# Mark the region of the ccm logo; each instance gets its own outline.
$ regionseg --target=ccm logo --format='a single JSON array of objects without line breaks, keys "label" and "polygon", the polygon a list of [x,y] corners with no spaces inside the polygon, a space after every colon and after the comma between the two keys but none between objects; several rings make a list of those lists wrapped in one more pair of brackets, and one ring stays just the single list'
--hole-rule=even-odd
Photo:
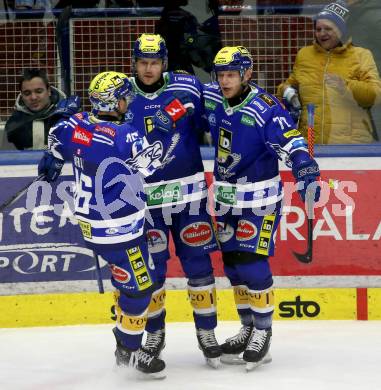
[{"label": "ccm logo", "polygon": [[299,318],[304,317],[302,316],[309,317],[315,317],[319,315],[320,311],[320,307],[318,303],[313,301],[302,301],[300,296],[296,296],[295,301],[286,301],[280,302],[279,307],[280,313],[280,317],[286,318],[290,318],[295,316]]}]

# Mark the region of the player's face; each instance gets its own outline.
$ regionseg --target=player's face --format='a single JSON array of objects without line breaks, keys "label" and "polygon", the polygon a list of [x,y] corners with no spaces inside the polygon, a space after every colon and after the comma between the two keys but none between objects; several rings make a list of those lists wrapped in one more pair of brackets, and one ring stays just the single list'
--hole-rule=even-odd
[{"label": "player's face", "polygon": [[137,76],[142,83],[146,85],[151,85],[155,83],[160,79],[164,69],[163,59],[151,58],[137,58],[135,66]]},{"label": "player's face", "polygon": [[128,102],[126,98],[124,96],[123,98],[119,100],[118,105],[118,109],[119,113],[124,114],[127,112],[128,106]]},{"label": "player's face", "polygon": [[315,31],[316,39],[320,46],[321,46],[326,50],[330,50],[336,47],[340,44],[340,32],[334,23],[329,20],[324,19],[320,19],[316,21],[316,27]]},{"label": "player's face", "polygon": [[217,80],[219,84],[224,97],[228,99],[239,95],[242,91],[243,87],[243,83],[246,83],[250,79],[251,75],[251,70],[248,70],[245,72],[243,80],[241,78],[240,71],[227,70],[229,71],[221,71],[217,72]]},{"label": "player's face", "polygon": [[30,80],[26,80],[22,82],[21,91],[22,99],[28,109],[34,112],[37,112],[42,110],[50,104],[50,100],[51,92],[50,88],[46,86],[43,80],[39,77],[35,77]]}]

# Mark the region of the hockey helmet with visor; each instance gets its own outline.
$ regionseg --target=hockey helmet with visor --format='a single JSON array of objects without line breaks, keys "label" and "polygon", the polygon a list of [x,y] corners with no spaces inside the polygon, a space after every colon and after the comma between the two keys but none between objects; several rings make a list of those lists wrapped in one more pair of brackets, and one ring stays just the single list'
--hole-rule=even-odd
[{"label": "hockey helmet with visor", "polygon": [[133,100],[134,94],[132,90],[132,86],[126,74],[120,72],[110,71],[108,72],[103,72],[94,77],[90,84],[88,91],[90,101],[94,110],[106,112],[117,111],[118,109],[118,103],[122,98],[126,99],[128,105]]}]

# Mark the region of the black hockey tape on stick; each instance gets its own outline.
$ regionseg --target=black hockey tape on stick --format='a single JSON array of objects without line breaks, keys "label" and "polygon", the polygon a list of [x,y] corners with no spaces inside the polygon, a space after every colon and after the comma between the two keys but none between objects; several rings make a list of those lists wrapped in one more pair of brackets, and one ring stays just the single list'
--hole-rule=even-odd
[{"label": "black hockey tape on stick", "polygon": [[0,212],[1,212],[5,209],[13,204],[25,194],[28,190],[30,186],[34,183],[43,179],[45,175],[43,174],[42,174],[35,178],[29,183],[15,194],[13,195],[1,205],[0,206]]}]

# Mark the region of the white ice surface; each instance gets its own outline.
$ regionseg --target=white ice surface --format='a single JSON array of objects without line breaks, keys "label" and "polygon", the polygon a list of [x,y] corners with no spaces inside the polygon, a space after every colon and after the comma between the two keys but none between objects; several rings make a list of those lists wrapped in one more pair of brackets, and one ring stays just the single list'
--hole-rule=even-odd
[{"label": "white ice surface", "polygon": [[[90,326],[75,326],[44,328],[0,329],[0,390],[7,390],[147,390],[202,390],[206,389],[267,390],[381,390],[381,321],[362,322],[358,321],[276,321],[273,327],[273,340],[271,350],[273,362],[246,374],[244,366],[223,366],[216,371],[205,365],[203,358],[197,347],[195,334],[192,323],[168,323],[167,328],[167,346],[162,356],[167,364],[167,378],[162,380],[144,380],[136,378],[129,370],[116,369],[114,361],[114,341],[110,325]],[[220,322],[216,334],[220,342],[237,332],[240,324],[232,322]]]}]

